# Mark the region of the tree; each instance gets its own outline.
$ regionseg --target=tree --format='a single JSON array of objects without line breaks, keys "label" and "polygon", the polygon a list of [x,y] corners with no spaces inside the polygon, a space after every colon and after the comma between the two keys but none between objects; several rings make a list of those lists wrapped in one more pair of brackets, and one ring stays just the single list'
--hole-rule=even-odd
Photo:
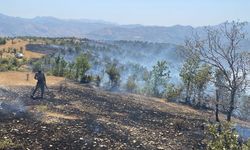
[{"label": "tree", "polygon": [[180,76],[184,84],[186,93],[185,96],[185,100],[186,104],[191,104],[191,97],[194,86],[193,84],[194,82],[195,76],[197,72],[200,62],[200,58],[195,55],[192,56],[186,59],[185,63],[184,63],[182,68],[180,72]]},{"label": "tree", "polygon": [[250,120],[250,108],[249,110],[250,106],[250,96],[243,96],[242,99],[242,106],[240,107],[241,109],[240,110],[241,118],[248,120]]},{"label": "tree", "polygon": [[220,70],[216,70],[215,75],[215,83],[216,91],[215,106],[215,113],[216,121],[219,122],[220,122],[219,115],[219,109],[220,99],[222,99],[221,96],[223,90],[224,84],[223,75],[221,71]]},{"label": "tree", "polygon": [[153,70],[151,71],[148,79],[146,85],[146,92],[149,94],[154,95],[152,96],[162,97],[164,93],[166,90],[167,85],[170,78],[170,73],[168,63],[165,61],[158,61],[156,65],[154,67],[153,65]]},{"label": "tree", "polygon": [[67,67],[67,71],[66,76],[67,78],[72,79],[74,78],[74,67],[75,69],[74,65],[75,66],[74,62],[72,63],[68,63]]},{"label": "tree", "polygon": [[64,76],[66,71],[66,67],[68,63],[63,59],[61,59],[59,68],[60,68],[59,72],[59,76]]},{"label": "tree", "polygon": [[84,79],[85,75],[86,72],[90,69],[91,65],[89,63],[87,56],[84,54],[80,54],[76,59],[75,63],[75,67],[76,71],[75,79],[79,79],[79,77],[81,81]]},{"label": "tree", "polygon": [[198,53],[200,56],[201,61],[206,63],[221,71],[226,81],[224,87],[230,92],[230,97],[229,104],[227,108],[227,121],[231,121],[231,117],[236,107],[236,97],[237,93],[243,91],[246,85],[246,76],[250,58],[248,53],[240,51],[239,46],[240,42],[245,39],[245,34],[244,30],[245,23],[237,22],[233,22],[231,23],[226,22],[218,27],[220,28],[215,28],[207,27],[205,31],[206,34],[204,38],[196,36],[192,39],[186,40],[186,48],[191,55]]},{"label": "tree", "polygon": [[209,66],[210,65],[204,64],[202,65],[198,68],[197,72],[194,77],[194,86],[197,92],[196,95],[197,93],[197,102],[194,104],[198,107],[204,106],[205,105],[203,99],[204,91],[207,85],[211,78],[211,72],[210,74],[211,67]]},{"label": "tree", "polygon": [[2,60],[3,54],[3,50],[0,50],[0,56]]},{"label": "tree", "polygon": [[59,76],[60,66],[61,57],[59,56],[58,55],[55,59],[55,62],[53,66],[53,75],[58,76]]},{"label": "tree", "polygon": [[110,84],[111,88],[117,88],[115,87],[119,86],[120,80],[120,72],[118,68],[117,63],[111,63],[113,64],[108,64],[106,67],[106,72],[108,75],[110,80]]}]

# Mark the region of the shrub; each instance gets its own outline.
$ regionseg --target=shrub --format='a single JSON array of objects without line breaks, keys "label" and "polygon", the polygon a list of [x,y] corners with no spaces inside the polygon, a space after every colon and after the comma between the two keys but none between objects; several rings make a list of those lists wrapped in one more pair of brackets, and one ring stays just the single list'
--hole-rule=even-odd
[{"label": "shrub", "polygon": [[239,137],[239,136],[235,130],[232,130],[231,125],[230,123],[228,123],[219,125],[218,124],[214,125],[210,125],[208,130],[209,132],[210,141],[208,142],[207,149],[210,150],[249,150],[250,148],[250,140],[248,143],[244,144],[240,142]]},{"label": "shrub", "polygon": [[21,147],[21,145],[17,144],[15,144],[11,139],[5,138],[7,139],[0,139],[0,149],[20,149]]},{"label": "shrub", "polygon": [[0,38],[0,45],[5,45],[6,43],[6,39],[2,38]]},{"label": "shrub", "polygon": [[127,81],[126,86],[127,91],[130,92],[134,92],[137,86],[135,80],[132,76],[130,76]]}]

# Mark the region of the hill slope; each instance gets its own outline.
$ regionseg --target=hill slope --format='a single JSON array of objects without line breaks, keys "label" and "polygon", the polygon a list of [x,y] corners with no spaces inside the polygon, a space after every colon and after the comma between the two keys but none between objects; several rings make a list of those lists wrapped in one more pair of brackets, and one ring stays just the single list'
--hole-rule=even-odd
[{"label": "hill slope", "polygon": [[0,106],[0,119],[1,121],[0,142],[7,139],[13,143],[9,147],[36,149],[131,149],[204,149],[202,142],[204,135],[204,117],[200,115],[201,113],[188,107],[165,102],[159,99],[129,94],[116,94],[103,91],[91,87],[83,86],[69,82],[64,82],[60,85],[54,85],[46,95],[44,100],[35,99],[37,100],[28,99],[31,86],[5,87],[1,87],[0,92],[2,100]]}]

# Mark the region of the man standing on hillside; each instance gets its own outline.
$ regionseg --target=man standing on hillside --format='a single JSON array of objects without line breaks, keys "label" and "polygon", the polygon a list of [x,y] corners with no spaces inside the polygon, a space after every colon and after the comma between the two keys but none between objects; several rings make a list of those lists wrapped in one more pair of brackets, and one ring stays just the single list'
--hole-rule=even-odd
[{"label": "man standing on hillside", "polygon": [[34,96],[36,92],[38,89],[39,87],[41,90],[41,98],[43,98],[44,90],[45,87],[47,87],[46,83],[46,79],[44,73],[40,70],[35,74],[34,79],[37,80],[37,83],[35,88],[33,92],[32,93],[31,98],[34,98]]}]

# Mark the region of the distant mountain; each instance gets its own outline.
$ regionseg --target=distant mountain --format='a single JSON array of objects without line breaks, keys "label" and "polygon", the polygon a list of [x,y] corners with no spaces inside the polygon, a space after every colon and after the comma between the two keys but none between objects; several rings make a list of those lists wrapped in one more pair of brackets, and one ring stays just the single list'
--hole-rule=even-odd
[{"label": "distant mountain", "polygon": [[108,23],[100,21],[100,22],[96,21],[82,20],[63,20],[51,17],[38,17],[31,19],[27,19],[15,17],[12,17],[0,14],[0,35],[5,36],[35,36],[56,37],[69,36],[84,37],[87,33],[113,26],[115,26],[115,24]]},{"label": "distant mountain", "polygon": [[121,26],[105,28],[100,30],[94,31],[87,34],[87,37],[95,39],[118,40],[130,40],[147,41],[154,42],[169,43],[173,43],[178,44],[182,42],[187,37],[191,35],[194,29],[193,27],[189,26],[181,26],[177,25],[179,26],[166,27],[150,26],[139,26],[131,27]]},{"label": "distant mountain", "polygon": [[[83,37],[98,40],[123,40],[144,41],[165,43],[182,44],[185,39],[190,36],[194,33],[198,31],[199,32],[203,27],[196,28],[189,26],[184,26],[178,25],[169,27],[151,26],[145,26],[136,24],[134,25],[120,25],[103,21],[83,19],[75,20],[67,20],[59,19],[51,17],[38,17],[31,19],[27,19],[16,17],[12,17],[0,14],[0,36],[31,36],[54,37],[70,37],[74,36],[77,37]],[[248,24],[246,29],[249,34],[250,32],[250,24]],[[244,45],[244,47],[249,45],[247,40]],[[248,35],[248,36],[250,40],[250,35]]]}]

